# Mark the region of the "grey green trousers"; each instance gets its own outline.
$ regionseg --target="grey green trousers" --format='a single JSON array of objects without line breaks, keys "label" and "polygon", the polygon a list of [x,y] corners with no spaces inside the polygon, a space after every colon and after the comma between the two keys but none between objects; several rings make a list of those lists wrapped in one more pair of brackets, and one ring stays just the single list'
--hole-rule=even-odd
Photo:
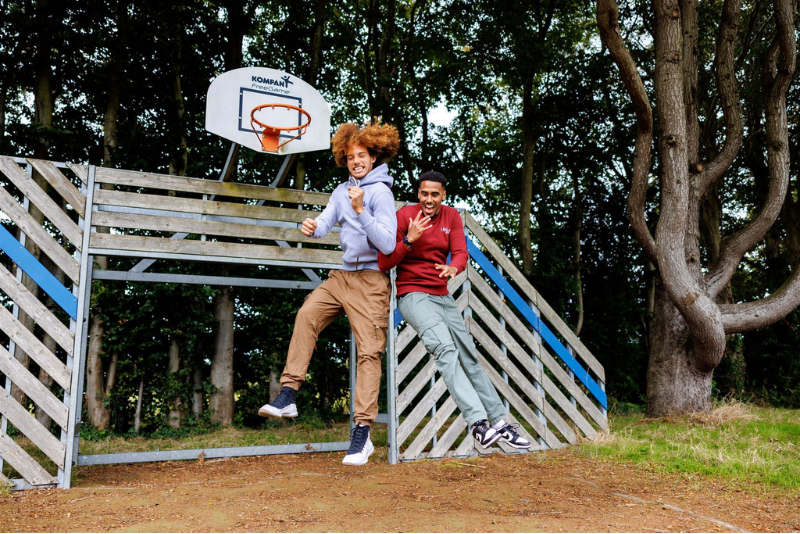
[{"label": "grey green trousers", "polygon": [[464,418],[470,426],[478,421],[487,419],[493,424],[503,419],[506,413],[505,407],[486,373],[482,370],[476,357],[476,349],[455,301],[451,295],[438,296],[420,292],[404,294],[398,300],[398,307],[406,322],[414,328],[428,352],[434,356],[436,367]]}]

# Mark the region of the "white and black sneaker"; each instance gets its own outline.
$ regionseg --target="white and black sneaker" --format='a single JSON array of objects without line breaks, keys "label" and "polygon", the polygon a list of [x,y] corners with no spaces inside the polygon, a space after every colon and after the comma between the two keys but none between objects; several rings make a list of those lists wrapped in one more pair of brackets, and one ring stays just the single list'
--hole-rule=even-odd
[{"label": "white and black sneaker", "polygon": [[345,465],[365,465],[368,461],[368,459],[374,450],[374,447],[370,439],[370,426],[366,425],[357,424],[351,432],[351,443],[348,451],[342,462]]},{"label": "white and black sneaker", "polygon": [[497,432],[499,436],[499,441],[504,442],[513,447],[519,449],[529,449],[532,443],[517,433],[518,426],[505,423]]},{"label": "white and black sneaker", "polygon": [[489,425],[487,420],[480,420],[473,424],[471,428],[472,435],[481,447],[488,448],[500,439],[501,435],[493,428]]},{"label": "white and black sneaker", "polygon": [[272,402],[261,407],[258,412],[258,416],[277,418],[294,418],[298,416],[296,404],[296,391],[288,386],[284,386],[276,397]]}]

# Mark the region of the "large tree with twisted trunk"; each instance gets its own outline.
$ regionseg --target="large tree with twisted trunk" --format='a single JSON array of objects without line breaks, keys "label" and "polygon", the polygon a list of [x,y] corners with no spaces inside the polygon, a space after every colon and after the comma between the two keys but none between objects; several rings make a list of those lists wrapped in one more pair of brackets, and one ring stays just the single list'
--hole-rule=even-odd
[{"label": "large tree with twisted trunk", "polygon": [[[617,65],[636,115],[636,136],[632,183],[628,204],[629,217],[635,238],[657,270],[656,294],[650,333],[650,353],[647,380],[647,410],[650,415],[709,410],[713,372],[726,352],[726,336],[759,328],[780,320],[800,304],[800,260],[795,255],[791,274],[780,288],[758,301],[735,303],[730,295],[730,281],[745,254],[758,245],[779,217],[789,192],[790,170],[786,93],[794,75],[796,51],[795,22],[796,0],[772,0],[761,34],[766,39],[760,59],[766,159],[769,183],[768,191],[756,214],[737,232],[719,238],[717,243],[704,242],[706,255],[701,253],[701,235],[709,235],[705,213],[721,179],[731,167],[742,147],[745,130],[737,75],[741,66],[736,57],[753,44],[750,31],[740,39],[741,0],[724,0],[716,38],[714,95],[702,95],[698,87],[698,71],[705,68],[698,59],[699,46],[698,0],[652,0],[652,20],[655,68],[652,82],[658,130],[654,132],[653,109],[635,63],[619,32],[619,9],[614,0],[597,0],[597,20],[603,42]],[[711,133],[718,141],[718,150],[701,149],[700,101],[707,98],[718,103],[725,127]],[[651,149],[655,133],[659,201],[658,221],[646,221],[646,200],[652,165]],[[713,107],[704,114],[705,124],[719,114]]]}]

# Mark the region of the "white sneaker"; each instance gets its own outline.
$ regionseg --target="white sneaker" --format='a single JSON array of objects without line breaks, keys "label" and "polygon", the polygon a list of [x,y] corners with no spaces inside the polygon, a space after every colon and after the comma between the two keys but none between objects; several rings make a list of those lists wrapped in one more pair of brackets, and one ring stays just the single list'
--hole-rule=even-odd
[{"label": "white sneaker", "polygon": [[374,450],[374,447],[370,439],[370,426],[358,424],[354,428],[351,434],[351,444],[347,454],[344,458],[342,463],[345,465],[365,465],[368,461],[368,459]]},{"label": "white sneaker", "polygon": [[285,385],[277,397],[272,402],[261,407],[258,412],[258,416],[277,418],[293,418],[298,416],[295,398],[297,392]]}]

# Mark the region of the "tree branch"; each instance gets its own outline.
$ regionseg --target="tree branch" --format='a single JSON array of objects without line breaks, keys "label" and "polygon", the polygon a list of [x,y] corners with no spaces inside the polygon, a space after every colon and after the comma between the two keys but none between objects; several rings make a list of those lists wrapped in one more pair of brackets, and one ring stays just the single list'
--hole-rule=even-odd
[{"label": "tree branch", "polygon": [[619,33],[619,14],[618,7],[614,0],[597,0],[597,23],[604,43],[620,71],[621,77],[633,104],[637,122],[637,131],[634,156],[633,177],[628,203],[628,213],[634,236],[653,263],[657,264],[655,240],[650,232],[645,219],[645,208],[651,152],[653,119],[651,107],[642,81],[635,64]]},{"label": "tree branch", "polygon": [[720,305],[725,333],[729,334],[749,331],[771,325],[783,318],[800,305],[800,265],[794,264],[791,275],[779,289],[768,297],[751,302],[735,304]]},{"label": "tree branch", "polygon": [[698,194],[705,195],[709,187],[718,180],[731,165],[739,152],[742,144],[744,128],[744,122],[737,81],[735,75],[735,52],[739,23],[739,13],[741,6],[741,0],[725,0],[723,5],[722,16],[717,43],[716,59],[717,67],[717,82],[725,124],[726,132],[725,144],[722,150],[698,177]]},{"label": "tree branch", "polygon": [[781,211],[790,181],[790,162],[787,115],[786,92],[795,68],[796,46],[794,39],[793,0],[775,0],[776,36],[762,60],[766,123],[766,144],[770,177],[769,190],[763,208],[755,219],[743,229],[722,241],[719,260],[706,276],[709,294],[713,299],[730,280],[743,255],[758,243],[774,223]]}]

